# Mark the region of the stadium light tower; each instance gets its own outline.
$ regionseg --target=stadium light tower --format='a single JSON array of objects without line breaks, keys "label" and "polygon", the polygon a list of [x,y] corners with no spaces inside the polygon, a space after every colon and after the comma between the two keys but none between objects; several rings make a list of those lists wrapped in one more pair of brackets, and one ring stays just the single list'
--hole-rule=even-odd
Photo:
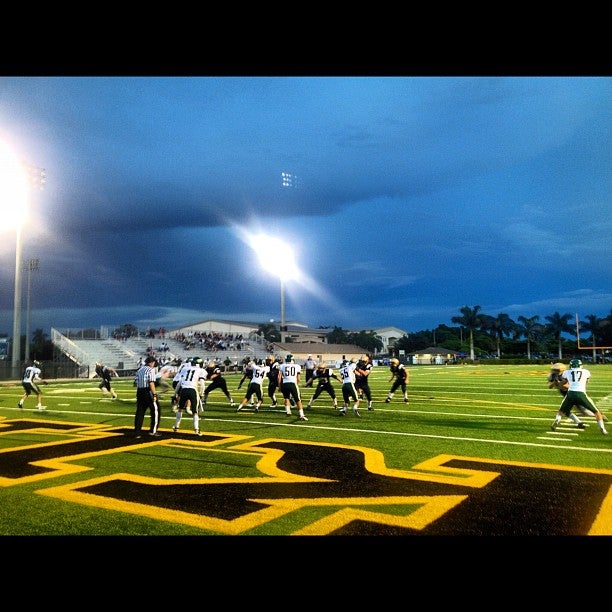
[{"label": "stadium light tower", "polygon": [[30,305],[31,283],[31,272],[39,270],[39,259],[29,259],[25,268],[28,272],[27,283],[26,312],[25,350],[25,361],[28,362],[30,357]]},{"label": "stadium light tower", "polygon": [[261,235],[250,239],[251,247],[256,251],[263,269],[270,272],[270,266],[271,262],[277,263],[273,268],[273,273],[279,276],[280,282],[280,302],[281,316],[280,333],[281,343],[285,342],[286,327],[285,306],[285,285],[286,281],[298,276],[299,270],[296,264],[293,251],[289,245],[275,237],[265,235]]},{"label": "stadium light tower", "polygon": [[28,173],[9,145],[5,141],[0,141],[0,205],[2,212],[3,225],[10,227],[15,226],[16,234],[15,280],[14,301],[14,312],[12,350],[12,360],[13,376],[19,376],[21,338],[21,296],[22,282],[21,278],[22,266],[22,243],[21,236],[23,223],[27,215],[27,210],[29,186],[29,178]]}]

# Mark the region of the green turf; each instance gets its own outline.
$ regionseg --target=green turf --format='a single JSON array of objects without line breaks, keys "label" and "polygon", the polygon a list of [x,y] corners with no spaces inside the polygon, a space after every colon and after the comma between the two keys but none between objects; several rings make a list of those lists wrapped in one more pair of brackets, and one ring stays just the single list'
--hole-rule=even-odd
[{"label": "green turf", "polygon": [[[340,417],[325,392],[307,413],[307,423],[271,408],[266,395],[262,412],[235,412],[219,390],[212,392],[200,423],[203,438],[194,436],[191,417],[184,415],[179,436],[173,436],[169,394],[161,396],[163,438],[135,443],[128,434],[133,424],[135,393],[131,378],[112,381],[119,400],[103,399],[98,380],[58,381],[42,387],[44,411],[36,411],[36,399],[30,396],[23,411],[16,406],[22,391],[20,384],[4,383],[0,388],[0,535],[399,535],[418,533],[504,534],[513,529],[522,534],[612,534],[612,435],[602,436],[593,418],[584,418],[588,429],[581,431],[567,420],[553,433],[549,428],[561,399],[559,393],[546,387],[547,366],[461,366],[410,366],[409,405],[398,391],[390,404],[383,403],[390,385],[388,367],[375,367],[370,378],[375,410],[368,412],[365,400],[360,407],[361,417]],[[605,413],[612,399],[612,365],[593,365],[589,394]],[[236,389],[240,376],[227,376],[233,398],[238,403],[245,391]],[[301,388],[305,406],[315,389]],[[90,441],[103,445],[111,439],[116,446],[88,448]],[[341,404],[340,384],[334,384]],[[501,466],[511,466],[503,477]]]}]

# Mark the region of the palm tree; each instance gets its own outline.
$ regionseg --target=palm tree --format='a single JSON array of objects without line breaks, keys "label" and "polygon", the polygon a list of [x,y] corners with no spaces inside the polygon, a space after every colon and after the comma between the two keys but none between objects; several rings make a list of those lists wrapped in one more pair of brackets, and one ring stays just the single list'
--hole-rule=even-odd
[{"label": "palm tree", "polygon": [[490,330],[496,341],[496,350],[498,359],[501,359],[501,342],[503,339],[504,335],[510,335],[515,330],[516,324],[506,313],[500,313],[495,317],[488,315],[483,315],[483,328]]},{"label": "palm tree", "polygon": [[[594,315],[586,315],[586,322],[580,322],[579,327],[584,329],[589,332],[591,332],[591,338],[592,352],[593,362],[596,363],[596,347],[598,343],[599,334],[602,326],[603,320]],[[602,351],[602,357],[603,355],[603,349]]]},{"label": "palm tree", "polygon": [[259,324],[257,334],[262,337],[269,342],[279,342],[281,338],[280,332],[277,330],[276,326],[272,323]]},{"label": "palm tree", "polygon": [[470,354],[470,359],[474,361],[474,331],[482,326],[482,317],[485,315],[478,315],[478,313],[481,309],[481,306],[477,305],[472,308],[465,306],[459,309],[463,316],[456,316],[451,318],[451,322],[461,325],[469,330]]},{"label": "palm tree", "polygon": [[562,341],[563,343],[562,333],[576,333],[574,327],[568,322],[572,319],[572,315],[567,313],[562,315],[556,312],[544,318],[548,321],[547,329],[554,337],[558,344],[558,357],[560,361],[563,357],[562,352]]},{"label": "palm tree", "polygon": [[538,323],[539,319],[539,314],[528,318],[521,315],[517,319],[519,323],[515,330],[516,337],[524,336],[527,341],[527,358],[531,360],[531,342],[534,341],[536,333],[542,330],[542,325]]}]

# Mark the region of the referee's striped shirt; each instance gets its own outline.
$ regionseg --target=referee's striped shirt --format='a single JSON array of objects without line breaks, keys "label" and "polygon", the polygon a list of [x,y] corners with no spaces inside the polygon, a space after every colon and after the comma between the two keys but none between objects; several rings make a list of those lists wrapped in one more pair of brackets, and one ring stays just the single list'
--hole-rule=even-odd
[{"label": "referee's striped shirt", "polygon": [[150,386],[150,382],[155,382],[156,376],[156,368],[146,365],[140,367],[136,373],[135,377],[135,381],[137,388],[143,389],[148,389]]}]

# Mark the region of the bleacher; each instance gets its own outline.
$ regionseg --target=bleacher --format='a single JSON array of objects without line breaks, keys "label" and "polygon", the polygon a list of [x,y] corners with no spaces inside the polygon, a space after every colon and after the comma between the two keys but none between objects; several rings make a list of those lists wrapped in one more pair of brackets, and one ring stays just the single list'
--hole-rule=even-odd
[{"label": "bleacher", "polygon": [[[120,375],[130,376],[137,369],[139,359],[147,354],[150,348],[159,357],[165,356],[168,360],[197,356],[223,364],[228,358],[233,366],[241,367],[244,358],[265,358],[267,354],[265,344],[254,339],[242,345],[240,349],[235,348],[224,350],[204,351],[194,347],[186,349],[183,343],[172,338],[149,338],[142,336],[133,336],[123,339],[112,338],[98,339],[68,338],[56,330],[52,328],[52,340],[55,346],[67,357],[72,361],[89,368],[89,376],[93,377],[95,370],[95,363],[99,361],[116,369]],[[167,345],[167,351],[159,351],[162,341]]]}]

